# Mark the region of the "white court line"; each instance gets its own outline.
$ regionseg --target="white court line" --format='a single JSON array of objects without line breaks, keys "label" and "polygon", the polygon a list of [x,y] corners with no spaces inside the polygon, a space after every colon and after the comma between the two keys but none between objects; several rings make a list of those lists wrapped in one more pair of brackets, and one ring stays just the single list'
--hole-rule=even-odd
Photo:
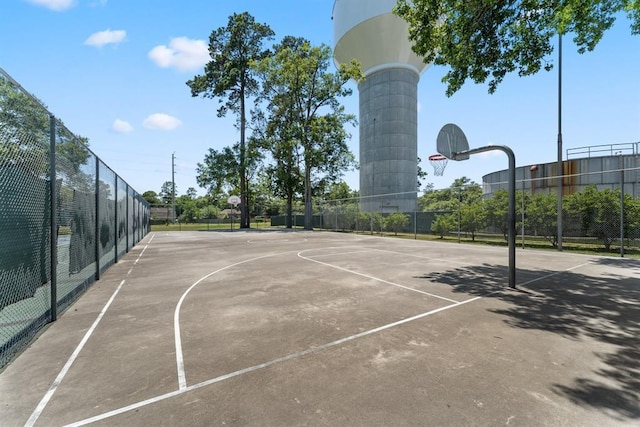
[{"label": "white court line", "polygon": [[392,282],[373,276],[358,272],[331,264],[322,262],[302,255],[301,254],[308,251],[317,249],[311,249],[298,252],[298,257],[313,262],[329,267],[343,271],[387,284],[393,286],[425,295],[444,300],[450,302],[454,303],[458,303],[458,301],[420,290],[399,284]]},{"label": "white court line", "polygon": [[434,261],[438,261],[445,262],[449,264],[456,264],[468,266],[470,262],[466,261],[460,261],[449,259],[450,258],[445,259],[419,255],[408,253],[394,251],[376,248],[370,248],[373,250],[384,252],[391,253],[399,255],[412,257]]},{"label": "white court line", "polygon": [[459,302],[423,313],[391,323],[366,331],[298,352],[294,353],[263,363],[239,370],[175,391],[161,395],[142,401],[108,412],[70,424],[64,427],[72,427],[81,426],[122,414],[126,412],[159,402],[206,386],[210,385],[235,377],[272,366],[276,364],[302,357],[306,355],[324,350],[351,341],[367,336],[407,323],[456,307],[481,299],[482,297],[476,297],[460,302]]},{"label": "white court line", "polygon": [[592,263],[593,262],[589,261],[564,270],[552,273],[536,278],[530,280],[520,284],[517,285],[520,286],[525,286],[532,283],[558,275],[567,272],[580,268],[586,265],[588,265]]},{"label": "white court line", "polygon": [[[362,253],[370,253],[370,250],[356,250],[358,251],[338,252],[334,252],[326,254],[321,254],[315,255],[312,257],[307,257],[309,258],[313,258],[313,259],[321,257],[336,256],[353,254]],[[323,250],[321,249],[310,249],[313,250]]]},{"label": "white court line", "polygon": [[280,255],[293,252],[291,251],[280,253],[265,255],[245,260],[228,265],[212,272],[202,277],[188,288],[181,297],[174,311],[174,333],[175,339],[176,359],[177,371],[179,390],[183,390],[187,388],[182,347],[180,327],[180,311],[183,303],[190,291],[203,281],[220,272],[239,265],[261,259]]},{"label": "white court line", "polygon": [[[35,423],[45,408],[60,384],[83,348],[95,330],[124,284],[126,280],[123,279],[96,319],[63,367],[44,396],[35,409],[26,423],[25,427],[32,427]],[[136,263],[140,258],[155,236],[153,233],[151,238],[137,258]]]}]

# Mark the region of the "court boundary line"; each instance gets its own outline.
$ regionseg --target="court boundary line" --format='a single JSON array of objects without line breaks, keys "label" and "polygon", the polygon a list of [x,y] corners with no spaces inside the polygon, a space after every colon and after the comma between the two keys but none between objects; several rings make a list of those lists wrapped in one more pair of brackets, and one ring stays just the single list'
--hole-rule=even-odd
[{"label": "court boundary line", "polygon": [[432,310],[394,322],[323,344],[323,345],[313,347],[259,364],[238,370],[177,390],[151,398],[85,419],[67,425],[64,427],[77,427],[99,421],[168,399],[174,397],[235,377],[262,369],[284,362],[300,358],[310,354],[318,352],[364,337],[432,315],[453,308],[482,299],[487,296],[478,296],[462,301],[458,302]]},{"label": "court boundary line", "polygon": [[414,288],[389,281],[373,276],[362,273],[342,267],[327,263],[308,257],[301,255],[304,252],[315,250],[318,249],[309,249],[298,252],[297,256],[302,259],[309,261],[332,268],[370,279],[390,285],[396,287],[418,293],[428,296],[447,301],[453,303],[458,303],[459,301],[448,298]]},{"label": "court boundary line", "polygon": [[[73,352],[39,403],[34,410],[25,424],[25,427],[33,427],[40,416],[57,390],[58,387],[66,376],[71,367],[90,338],[127,280],[126,277],[120,283],[95,320]],[[153,233],[151,237],[133,264],[136,265],[155,236]],[[126,274],[127,276],[132,272],[133,265]]]},{"label": "court boundary line", "polygon": [[237,262],[218,269],[200,278],[185,291],[179,300],[174,311],[174,336],[176,355],[176,360],[179,390],[183,390],[187,388],[186,376],[182,346],[180,322],[180,312],[183,302],[191,291],[193,289],[202,282],[214,275],[220,272],[243,264],[261,259],[272,257],[295,252],[296,251],[287,251],[279,253],[270,254],[252,258]]},{"label": "court boundary line", "polygon": [[[176,396],[232,378],[290,360],[296,359],[320,351],[406,323],[490,296],[506,289],[500,289],[488,293],[488,294],[461,301],[448,300],[454,303],[443,307],[442,307],[366,331],[330,342],[322,345],[297,352],[266,362],[226,374],[189,386],[126,406],[69,424],[68,426],[84,425],[105,419]],[[523,286],[594,263],[589,261],[563,270],[554,272],[525,282],[519,285]],[[308,249],[298,252],[298,256],[302,259],[322,264],[351,273],[387,283],[388,282],[381,279],[364,275],[360,273],[325,263],[300,255],[301,253],[317,249]],[[45,402],[46,394],[38,406],[43,405],[32,424],[26,423],[32,427],[45,408],[48,402],[64,377],[66,373],[58,380],[58,377],[51,386],[54,390]],[[208,277],[218,272],[232,267],[236,265],[259,259],[295,252],[294,250],[280,253],[267,255],[246,260],[230,265],[209,274]],[[103,310],[105,313],[121,288],[125,284],[124,279]],[[145,246],[134,263],[136,265],[156,235],[152,234],[151,238]],[[90,335],[88,330],[84,340],[77,347],[84,346]],[[380,249],[370,248],[379,251],[408,255],[401,252],[397,252]],[[69,370],[73,361],[68,362],[64,369]],[[95,327],[99,323],[99,319],[95,319]],[[131,274],[133,266],[126,274]],[[436,295],[431,295],[437,298],[443,298]],[[32,418],[38,409],[37,407],[32,416]]]}]

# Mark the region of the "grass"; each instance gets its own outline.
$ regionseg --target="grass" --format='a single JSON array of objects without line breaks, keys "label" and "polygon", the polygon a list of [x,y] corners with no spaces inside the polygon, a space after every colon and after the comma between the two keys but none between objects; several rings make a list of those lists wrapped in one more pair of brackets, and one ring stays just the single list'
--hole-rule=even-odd
[{"label": "grass", "polygon": [[[577,238],[563,237],[563,251],[595,255],[612,256],[620,256],[620,247],[612,245],[609,251],[605,250],[604,245],[598,240],[594,238]],[[239,223],[234,221],[232,229],[231,223],[223,224],[212,224],[200,223],[151,225],[151,232],[170,231],[207,231],[239,229]],[[458,243],[458,235],[445,235],[442,239],[439,235],[427,234],[400,233],[388,232],[373,234],[388,237]],[[459,243],[480,245],[507,246],[507,242],[501,235],[489,234],[478,234],[474,240],[466,236],[460,236]],[[529,248],[554,251],[558,251],[548,240],[539,236],[525,236],[525,248]],[[630,247],[625,246],[624,257],[640,259],[640,247],[636,246]],[[258,221],[251,223],[251,228],[255,229],[266,228],[272,228],[269,222]],[[521,236],[517,236],[516,241],[517,248],[522,248]],[[369,231],[356,233],[368,235]],[[316,230],[333,231],[334,230],[318,229]],[[350,233],[353,231],[344,231]]]},{"label": "grass", "polygon": [[[235,230],[239,229],[239,222],[234,222],[233,224],[229,223],[218,224],[198,223],[181,223],[169,224],[151,225],[151,232],[169,231],[196,231]],[[270,227],[270,223],[260,221],[258,222],[253,222],[250,224],[251,228],[266,228]]]}]

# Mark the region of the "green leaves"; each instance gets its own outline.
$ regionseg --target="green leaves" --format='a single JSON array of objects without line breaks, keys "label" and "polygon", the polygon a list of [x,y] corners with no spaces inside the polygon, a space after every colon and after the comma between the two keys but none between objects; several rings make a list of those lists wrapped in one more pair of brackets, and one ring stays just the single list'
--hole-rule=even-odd
[{"label": "green leaves", "polygon": [[488,93],[493,93],[508,73],[517,72],[520,77],[535,74],[542,68],[551,69],[549,56],[554,51],[550,40],[557,34],[573,33],[575,42],[580,53],[593,50],[604,34],[613,24],[617,15],[624,10],[632,21],[632,34],[640,34],[640,0],[491,0],[399,0],[394,12],[409,23],[409,37],[414,43],[413,50],[427,62],[450,67],[442,80],[447,86],[446,93],[449,97],[459,90],[468,79],[476,83],[488,83]]}]

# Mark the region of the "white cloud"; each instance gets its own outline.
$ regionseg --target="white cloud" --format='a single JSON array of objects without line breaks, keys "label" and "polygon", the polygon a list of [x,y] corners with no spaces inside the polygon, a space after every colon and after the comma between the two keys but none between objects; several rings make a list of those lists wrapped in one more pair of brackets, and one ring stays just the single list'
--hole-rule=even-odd
[{"label": "white cloud", "polygon": [[148,129],[155,130],[172,130],[182,125],[182,122],[178,119],[174,117],[167,114],[161,113],[156,113],[147,117],[143,122],[143,126]]},{"label": "white cloud", "polygon": [[26,0],[30,3],[38,6],[42,6],[49,9],[56,11],[62,11],[70,8],[75,5],[75,0]]},{"label": "white cloud", "polygon": [[171,38],[169,46],[163,45],[156,46],[148,53],[148,57],[159,66],[163,68],[175,68],[182,71],[187,71],[196,70],[202,67],[211,60],[207,44],[202,40],[193,40],[186,37]]},{"label": "white cloud", "polygon": [[113,30],[107,29],[107,30],[94,33],[86,40],[83,44],[92,46],[101,47],[108,44],[117,44],[123,41],[126,37],[126,31],[122,30]]},{"label": "white cloud", "polygon": [[116,119],[112,125],[112,130],[113,130],[118,133],[128,133],[133,131],[134,129],[132,125],[126,121],[120,119]]}]

